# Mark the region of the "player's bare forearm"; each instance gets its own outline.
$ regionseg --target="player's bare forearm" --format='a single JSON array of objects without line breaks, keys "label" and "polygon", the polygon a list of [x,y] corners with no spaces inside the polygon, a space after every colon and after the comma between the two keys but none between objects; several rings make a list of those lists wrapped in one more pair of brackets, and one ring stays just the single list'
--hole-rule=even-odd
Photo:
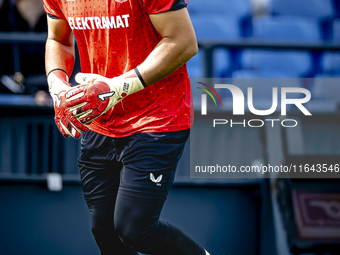
[{"label": "player's bare forearm", "polygon": [[46,46],[45,62],[46,64],[46,73],[48,74],[51,70],[56,69],[61,69],[65,71],[66,71],[69,76],[72,72],[74,64],[74,47],[72,46],[67,46],[62,44],[57,41],[51,39],[47,39]]},{"label": "player's bare forearm", "polygon": [[58,19],[52,19],[48,17],[48,38],[46,44],[45,60],[46,68],[47,75],[51,70],[56,69],[61,69],[65,71],[70,76],[72,72],[74,64],[75,55],[73,34],[70,29],[68,25],[66,20]]},{"label": "player's bare forearm", "polygon": [[[184,8],[180,10],[151,15],[150,18],[154,27],[162,37],[162,39],[142,64],[137,67],[146,84],[147,85],[151,85],[168,76],[197,54],[198,48],[195,34],[187,9]],[[131,78],[136,76],[135,71],[133,70],[121,76],[123,78]]]}]

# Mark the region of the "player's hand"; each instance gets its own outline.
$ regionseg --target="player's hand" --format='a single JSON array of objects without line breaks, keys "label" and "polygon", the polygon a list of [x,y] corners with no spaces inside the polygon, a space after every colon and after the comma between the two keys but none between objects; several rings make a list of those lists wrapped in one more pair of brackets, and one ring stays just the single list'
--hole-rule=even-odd
[{"label": "player's hand", "polygon": [[56,70],[49,74],[48,78],[49,90],[54,102],[55,116],[55,121],[58,128],[62,135],[66,138],[71,136],[77,139],[81,136],[81,131],[85,132],[88,131],[88,128],[77,120],[72,114],[66,106],[66,100],[65,95],[71,88],[70,84],[68,83],[68,79],[67,74],[60,70]]},{"label": "player's hand", "polygon": [[73,115],[83,123],[88,124],[98,117],[102,115],[119,102],[125,97],[144,88],[144,87],[139,78],[132,78],[124,79],[116,77],[111,79],[95,74],[78,73],[75,78],[77,82],[82,84],[68,91],[66,95],[67,104],[66,105],[73,113]]}]

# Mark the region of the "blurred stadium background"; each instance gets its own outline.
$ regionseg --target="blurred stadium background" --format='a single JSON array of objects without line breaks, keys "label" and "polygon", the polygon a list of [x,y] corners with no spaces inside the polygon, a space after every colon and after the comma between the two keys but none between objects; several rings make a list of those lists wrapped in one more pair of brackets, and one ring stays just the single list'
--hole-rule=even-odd
[{"label": "blurred stadium background", "polygon": [[[339,119],[340,87],[339,80],[317,78],[340,78],[340,0],[188,0],[188,7],[197,35],[200,51],[188,64],[189,75],[194,78],[214,78],[219,81],[232,81],[237,78],[300,78],[295,87],[304,87],[311,91],[312,99],[308,106],[313,112],[313,118],[306,118],[293,110],[289,113],[302,123],[300,127],[286,132],[280,128],[264,129],[235,129],[227,136],[218,137],[227,147],[215,150],[235,164],[251,165],[258,161],[275,165],[283,163],[307,163],[318,157],[329,162],[340,163],[340,123]],[[62,138],[54,124],[53,115],[44,72],[44,45],[46,38],[46,25],[41,0],[0,0],[0,199],[0,255],[71,255],[100,254],[90,233],[90,216],[82,196],[76,160],[79,154],[79,141]],[[161,217],[177,225],[202,244],[213,254],[261,255],[316,254],[340,255],[340,179],[304,180],[268,178],[246,179],[189,179],[190,149],[199,154],[199,147],[187,146],[177,172],[175,183]],[[311,198],[328,204],[331,213],[311,205]],[[268,100],[268,91],[259,87],[256,96],[259,101]],[[224,101],[230,100],[231,95],[221,95]],[[77,61],[74,72],[81,70]],[[199,126],[203,121],[198,118],[196,122]],[[192,134],[191,139],[200,140]],[[208,138],[217,134],[209,133]]]}]

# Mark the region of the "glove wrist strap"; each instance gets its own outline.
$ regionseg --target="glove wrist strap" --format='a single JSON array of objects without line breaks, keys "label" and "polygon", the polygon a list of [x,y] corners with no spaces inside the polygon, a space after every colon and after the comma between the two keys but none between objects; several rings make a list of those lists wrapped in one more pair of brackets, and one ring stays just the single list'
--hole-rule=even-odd
[{"label": "glove wrist strap", "polygon": [[145,89],[147,86],[139,71],[137,67],[134,69],[134,70],[137,76],[144,87]]},{"label": "glove wrist strap", "polygon": [[59,68],[55,68],[51,70],[50,70],[48,74],[47,73],[47,78],[52,72],[56,71],[60,71],[65,73],[68,78],[67,72],[64,70]]},{"label": "glove wrist strap", "polygon": [[68,84],[69,80],[69,78],[67,74],[64,70],[60,69],[54,69],[50,71],[48,75],[47,80],[49,88],[50,94],[58,94],[60,90],[69,89],[70,85]]}]

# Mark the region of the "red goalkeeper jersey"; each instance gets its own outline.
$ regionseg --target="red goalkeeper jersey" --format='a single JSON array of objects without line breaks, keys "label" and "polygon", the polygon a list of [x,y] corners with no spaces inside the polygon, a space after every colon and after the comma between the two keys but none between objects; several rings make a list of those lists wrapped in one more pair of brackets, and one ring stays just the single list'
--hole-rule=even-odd
[{"label": "red goalkeeper jersey", "polygon": [[[149,15],[183,8],[187,5],[181,0],[44,0],[45,13],[67,21],[76,38],[80,56],[82,73],[94,73],[110,78],[118,76],[136,67],[142,63],[162,38],[152,25]],[[176,131],[191,128],[193,119],[191,89],[186,66],[185,64],[176,71],[164,79],[148,87],[125,98],[105,114],[96,119],[88,128],[93,131],[111,137],[123,137],[139,132],[161,132]]]}]

